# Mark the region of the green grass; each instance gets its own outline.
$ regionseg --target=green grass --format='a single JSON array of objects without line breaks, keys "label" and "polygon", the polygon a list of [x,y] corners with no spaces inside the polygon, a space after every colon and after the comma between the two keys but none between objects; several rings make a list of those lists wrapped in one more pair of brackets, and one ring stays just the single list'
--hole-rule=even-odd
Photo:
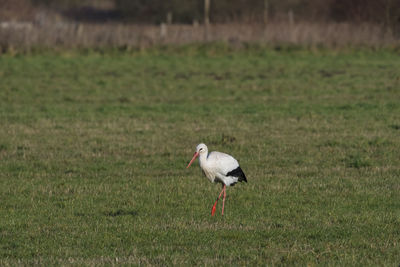
[{"label": "green grass", "polygon": [[[188,47],[181,50],[157,50],[129,53],[46,53],[0,57],[0,265],[31,264],[56,264],[91,265],[124,263],[162,265],[257,265],[377,265],[398,266],[400,259],[400,54],[387,51],[322,51],[261,49],[232,51]],[[211,207],[221,188],[207,181],[195,163],[190,169],[185,168],[199,142],[205,142],[210,149],[226,152],[238,159],[248,178],[248,184],[239,184],[227,190],[225,216],[221,218],[219,205],[215,218],[210,216]]]}]

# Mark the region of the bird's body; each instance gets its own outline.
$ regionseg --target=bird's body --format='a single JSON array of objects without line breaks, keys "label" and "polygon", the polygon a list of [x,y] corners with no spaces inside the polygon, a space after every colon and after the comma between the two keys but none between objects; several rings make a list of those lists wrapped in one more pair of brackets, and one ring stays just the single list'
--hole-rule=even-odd
[{"label": "bird's body", "polygon": [[199,157],[199,163],[202,170],[205,175],[211,182],[218,183],[222,184],[223,188],[213,207],[212,211],[212,215],[214,215],[217,202],[224,192],[222,215],[224,211],[224,205],[226,193],[226,186],[233,186],[238,182],[247,181],[246,177],[239,165],[238,161],[230,155],[224,153],[218,152],[212,152],[208,153],[208,147],[204,144],[200,144],[196,147],[196,151],[192,159],[188,165],[187,168],[191,165],[196,158]]},{"label": "bird's body", "polygon": [[245,176],[238,163],[236,159],[229,155],[224,153],[214,151],[205,156],[205,152],[199,156],[199,160],[200,166],[203,171],[205,175],[210,181],[215,183],[219,182],[227,186],[231,186],[235,185],[239,181],[247,181]]}]

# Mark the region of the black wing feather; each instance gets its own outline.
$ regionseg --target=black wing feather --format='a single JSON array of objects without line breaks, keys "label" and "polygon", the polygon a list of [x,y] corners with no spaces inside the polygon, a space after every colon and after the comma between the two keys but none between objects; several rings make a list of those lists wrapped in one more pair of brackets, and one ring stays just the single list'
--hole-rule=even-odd
[{"label": "black wing feather", "polygon": [[235,169],[227,173],[226,176],[230,176],[237,177],[239,182],[243,182],[241,181],[247,182],[247,181],[246,177],[244,173],[240,167],[240,166]]}]

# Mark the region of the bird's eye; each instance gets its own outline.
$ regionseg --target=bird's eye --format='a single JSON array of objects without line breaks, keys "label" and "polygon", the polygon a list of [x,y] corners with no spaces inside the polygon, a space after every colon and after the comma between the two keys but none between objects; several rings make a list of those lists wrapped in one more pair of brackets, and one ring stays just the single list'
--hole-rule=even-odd
[{"label": "bird's eye", "polygon": [[200,151],[204,148],[200,148],[199,151]]}]

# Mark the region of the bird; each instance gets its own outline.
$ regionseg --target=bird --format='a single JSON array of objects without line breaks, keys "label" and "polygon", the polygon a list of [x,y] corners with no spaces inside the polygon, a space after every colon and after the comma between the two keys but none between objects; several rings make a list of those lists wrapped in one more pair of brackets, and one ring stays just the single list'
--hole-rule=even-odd
[{"label": "bird", "polygon": [[223,193],[222,216],[224,215],[224,210],[226,194],[226,186],[234,186],[238,182],[247,182],[247,178],[239,165],[238,161],[230,155],[220,152],[215,151],[208,153],[208,148],[203,142],[196,146],[196,151],[193,156],[186,168],[189,168],[192,163],[193,163],[198,156],[199,160],[199,164],[201,168],[203,173],[211,182],[216,183],[222,183],[222,189],[213,206],[211,212],[211,216],[214,216],[216,209],[217,203]]}]

